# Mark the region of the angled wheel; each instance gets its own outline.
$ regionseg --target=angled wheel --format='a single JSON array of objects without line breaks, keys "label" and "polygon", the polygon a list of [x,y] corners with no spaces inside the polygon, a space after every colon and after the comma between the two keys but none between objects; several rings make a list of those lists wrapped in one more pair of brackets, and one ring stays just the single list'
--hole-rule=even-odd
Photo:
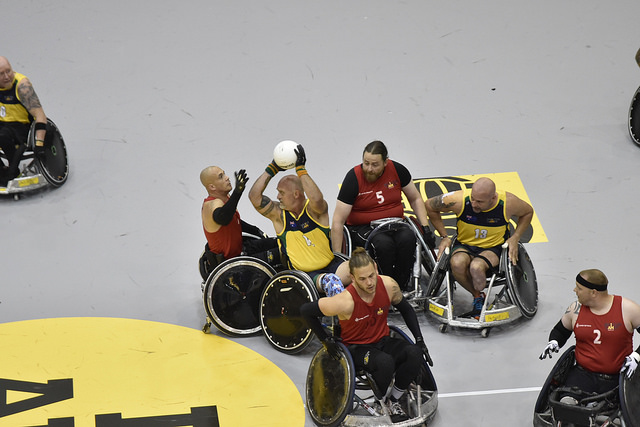
[{"label": "angled wheel", "polygon": [[[46,181],[55,187],[59,187],[66,182],[69,172],[69,168],[66,148],[63,137],[58,128],[51,119],[47,119],[47,126],[43,152],[35,156],[35,160]],[[28,138],[28,146],[31,148],[35,147],[35,120],[31,125]]]},{"label": "angled wheel", "polygon": [[538,299],[538,291],[537,280],[534,268],[530,258],[523,245],[518,242],[518,261],[515,266],[508,260],[506,260],[505,272],[506,270],[508,292],[514,303],[520,310],[523,316],[527,318],[531,318],[537,313]]},{"label": "angled wheel", "polygon": [[340,425],[351,409],[355,391],[355,369],[350,353],[342,343],[336,343],[340,349],[341,358],[337,360],[333,359],[327,352],[324,347],[320,348],[311,361],[307,375],[306,384],[306,406],[310,416],[316,425],[332,427]]},{"label": "angled wheel", "polygon": [[433,273],[430,276],[426,291],[428,297],[435,297],[439,295],[446,276],[449,266],[449,261],[450,255],[448,250],[442,254],[440,258],[435,265]]},{"label": "angled wheel", "polygon": [[629,114],[629,133],[633,141],[636,145],[640,146],[640,86],[636,91],[633,97],[630,105]]},{"label": "angled wheel", "polygon": [[571,346],[562,354],[547,377],[542,387],[534,408],[534,425],[539,425],[535,420],[550,420],[549,407],[549,397],[552,390],[565,383],[569,370],[575,363],[575,346]]},{"label": "angled wheel", "polygon": [[293,270],[286,270],[275,275],[265,287],[261,297],[259,306],[260,312],[260,322],[265,336],[271,345],[278,350],[285,353],[296,353],[302,351],[312,340],[313,334],[300,313],[300,308],[304,303],[318,300],[318,293],[311,279],[306,273]]},{"label": "angled wheel", "polygon": [[414,217],[405,217],[406,221],[414,232],[417,241],[420,245],[421,249],[421,261],[422,265],[428,274],[431,275],[434,270],[436,263],[436,259],[435,252],[426,242],[423,237],[423,232],[420,227],[418,220]]},{"label": "angled wheel", "polygon": [[353,246],[350,232],[346,225],[343,225],[343,234],[342,253],[348,256],[350,256],[353,249]]},{"label": "angled wheel", "polygon": [[259,333],[261,329],[259,314],[260,297],[265,286],[275,274],[275,270],[266,263],[259,259],[245,256],[241,256],[224,261],[218,265],[209,276],[204,286],[203,295],[205,310],[210,321],[222,332],[232,336],[245,336]]},{"label": "angled wheel", "polygon": [[624,375],[620,375],[620,385],[619,389],[620,393],[620,400],[622,415],[627,426],[640,426],[640,375],[636,372],[630,380]]}]

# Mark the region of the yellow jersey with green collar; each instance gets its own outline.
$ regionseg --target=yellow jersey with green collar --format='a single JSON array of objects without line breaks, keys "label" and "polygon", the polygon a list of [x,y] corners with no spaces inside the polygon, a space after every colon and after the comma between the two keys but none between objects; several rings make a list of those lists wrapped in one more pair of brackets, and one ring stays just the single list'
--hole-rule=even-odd
[{"label": "yellow jersey with green collar", "polygon": [[15,75],[12,87],[8,89],[0,90],[0,122],[16,122],[28,124],[32,121],[32,117],[20,101],[17,89],[18,84],[27,77],[19,73],[15,73]]},{"label": "yellow jersey with green collar", "polygon": [[471,189],[465,189],[463,196],[463,208],[457,215],[457,239],[460,243],[481,248],[490,248],[503,244],[509,236],[509,221],[506,217],[506,192],[497,192],[498,199],[495,205],[488,210],[477,213],[473,211],[471,204]]},{"label": "yellow jersey with green collar", "polygon": [[315,221],[309,214],[307,210],[309,200],[307,200],[300,215],[296,217],[289,211],[283,210],[283,216],[284,228],[278,235],[280,246],[283,253],[288,257],[290,266],[294,269],[309,272],[315,271],[326,267],[334,258],[329,239],[330,233],[330,228],[323,226]]}]

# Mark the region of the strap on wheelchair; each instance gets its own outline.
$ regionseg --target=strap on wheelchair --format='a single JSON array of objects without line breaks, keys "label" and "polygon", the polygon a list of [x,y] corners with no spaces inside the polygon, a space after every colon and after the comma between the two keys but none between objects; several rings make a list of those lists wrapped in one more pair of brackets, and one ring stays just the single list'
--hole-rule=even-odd
[{"label": "strap on wheelchair", "polygon": [[466,254],[471,258],[479,258],[483,260],[486,264],[488,267],[487,273],[489,274],[493,274],[498,272],[499,270],[498,266],[493,266],[489,260],[485,257],[479,254],[473,254],[465,249],[461,249],[463,250],[458,250],[454,253],[457,253],[462,252]]}]

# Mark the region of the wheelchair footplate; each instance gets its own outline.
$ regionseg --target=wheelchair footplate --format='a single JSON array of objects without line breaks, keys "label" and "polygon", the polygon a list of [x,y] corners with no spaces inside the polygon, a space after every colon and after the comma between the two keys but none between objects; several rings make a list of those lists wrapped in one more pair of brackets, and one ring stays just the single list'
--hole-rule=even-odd
[{"label": "wheelchair footplate", "polygon": [[28,192],[43,188],[49,185],[42,175],[38,173],[33,175],[20,176],[8,182],[6,187],[0,187],[0,194],[12,195],[16,195],[20,193]]}]

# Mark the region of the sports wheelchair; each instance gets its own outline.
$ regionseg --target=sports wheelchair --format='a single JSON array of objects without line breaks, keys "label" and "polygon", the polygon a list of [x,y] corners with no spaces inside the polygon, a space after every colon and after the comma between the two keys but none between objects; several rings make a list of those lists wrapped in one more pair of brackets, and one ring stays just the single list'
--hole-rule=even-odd
[{"label": "sports wheelchair", "polygon": [[[204,281],[201,285],[207,319],[202,332],[209,332],[211,324],[225,334],[236,337],[253,335],[262,332],[270,344],[279,351],[290,354],[298,353],[310,344],[314,335],[299,312],[301,304],[318,300],[319,294],[311,277],[306,272],[285,269],[283,265],[272,265],[260,259],[249,256],[241,256],[222,261],[212,269],[212,254],[206,247],[200,259],[200,271]],[[341,259],[346,260],[341,254],[334,254]],[[246,234],[244,238],[258,238]]]},{"label": "sports wheelchair", "polygon": [[[323,346],[316,352],[309,366],[306,382],[306,407],[314,423],[319,426],[418,426],[426,424],[434,417],[438,403],[438,392],[435,380],[428,365],[424,362],[422,371],[417,382],[411,384],[405,396],[401,401],[409,419],[398,423],[393,423],[383,396],[369,373],[365,371],[356,371],[350,352],[343,343],[337,343],[342,357],[338,360],[332,359]],[[395,326],[389,325],[391,335],[401,337],[408,341],[413,342],[404,332]]]},{"label": "sports wheelchair", "polygon": [[628,127],[630,136],[632,140],[636,145],[640,146],[640,86],[636,91],[632,99],[629,110],[629,116]]},{"label": "sports wheelchair", "polygon": [[[402,218],[393,217],[376,220],[371,222],[373,229],[368,236],[364,247],[371,255],[371,246],[372,238],[379,233],[392,232],[400,228],[408,228],[412,230],[416,239],[416,246],[414,256],[414,263],[411,276],[412,286],[408,292],[405,292],[405,296],[412,304],[416,308],[423,308],[426,295],[426,286],[428,278],[434,270],[436,263],[435,253],[424,240],[421,228],[414,217],[406,216]],[[346,225],[343,225],[343,253],[350,255],[353,249],[351,234]],[[387,274],[381,271],[380,274]]]},{"label": "sports wheelchair", "polygon": [[497,269],[489,269],[487,278],[486,299],[478,318],[466,317],[456,309],[464,304],[454,304],[454,294],[457,283],[450,270],[450,251],[456,240],[454,236],[450,247],[445,249],[436,266],[427,286],[427,297],[426,308],[431,315],[441,323],[439,327],[440,332],[446,332],[448,326],[481,330],[481,336],[487,338],[492,327],[512,322],[520,317],[531,318],[537,313],[538,294],[536,274],[529,256],[522,244],[518,242],[518,261],[516,265],[511,264],[508,254],[508,248],[506,242],[502,247],[502,251]]},{"label": "sports wheelchair", "polygon": [[[640,379],[637,373],[629,379],[624,375],[620,375],[619,385],[609,392],[601,394],[589,394],[580,390],[563,386],[570,369],[575,365],[575,346],[571,346],[560,357],[545,382],[537,399],[534,411],[533,423],[534,427],[578,426],[601,427],[609,426],[622,427],[640,426]],[[563,392],[571,391],[573,396],[582,396],[576,405],[570,405],[560,401]]]},{"label": "sports wheelchair", "polygon": [[[19,175],[7,183],[6,187],[0,187],[0,194],[13,195],[14,199],[18,201],[20,194],[41,189],[47,186],[58,187],[66,182],[69,172],[69,168],[66,148],[63,137],[58,128],[51,119],[47,119],[47,126],[43,153],[34,152],[35,142],[35,121],[32,122],[28,134],[26,148],[21,157],[19,167]],[[0,151],[0,161],[8,160],[4,152]]]}]

